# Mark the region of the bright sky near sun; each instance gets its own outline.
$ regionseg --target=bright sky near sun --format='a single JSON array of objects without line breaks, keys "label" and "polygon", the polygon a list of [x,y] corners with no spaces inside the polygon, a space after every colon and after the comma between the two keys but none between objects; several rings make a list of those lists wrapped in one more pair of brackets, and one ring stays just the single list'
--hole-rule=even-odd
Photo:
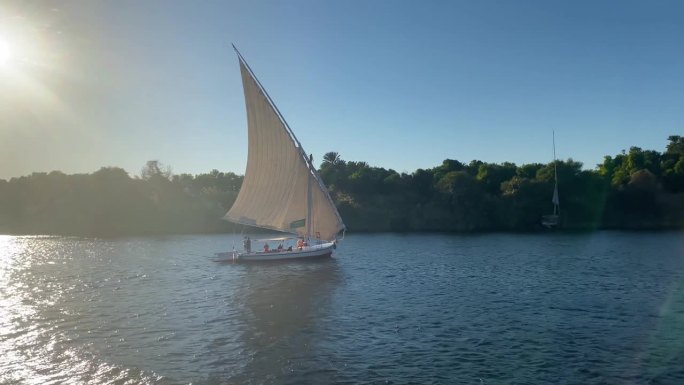
[{"label": "bright sky near sun", "polygon": [[119,166],[136,175],[147,160],[157,159],[177,173],[201,173],[216,169],[243,174],[246,161],[246,119],[238,62],[230,44],[236,44],[304,146],[319,162],[325,152],[338,151],[342,158],[407,172],[437,166],[445,159],[526,163],[551,161],[551,130],[555,130],[558,157],[580,160],[589,168],[631,146],[663,151],[669,135],[684,133],[684,5],[677,1],[334,1],[86,1],[0,2],[0,179],[57,169],[67,173],[92,172],[104,166]]}]

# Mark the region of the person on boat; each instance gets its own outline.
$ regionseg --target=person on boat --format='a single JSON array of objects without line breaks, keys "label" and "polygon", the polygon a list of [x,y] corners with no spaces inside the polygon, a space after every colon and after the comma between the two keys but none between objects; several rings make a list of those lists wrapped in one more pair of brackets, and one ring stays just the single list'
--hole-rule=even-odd
[{"label": "person on boat", "polygon": [[279,252],[283,250],[283,245],[284,244],[280,243],[277,248],[277,249]]},{"label": "person on boat", "polygon": [[297,247],[300,251],[303,248],[304,244],[304,240],[301,238],[300,237],[297,241]]},{"label": "person on boat", "polygon": [[269,247],[268,243],[264,243],[264,244],[263,248],[264,252],[269,252]]},{"label": "person on boat", "polygon": [[243,249],[248,253],[252,252],[251,251],[251,241],[249,236],[248,236],[244,238],[243,243]]}]

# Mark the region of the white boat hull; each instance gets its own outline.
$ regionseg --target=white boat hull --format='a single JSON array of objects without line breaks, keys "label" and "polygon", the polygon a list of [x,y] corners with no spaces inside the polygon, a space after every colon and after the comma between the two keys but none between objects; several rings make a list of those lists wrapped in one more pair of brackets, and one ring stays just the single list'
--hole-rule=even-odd
[{"label": "white boat hull", "polygon": [[560,220],[558,215],[546,215],[542,217],[542,221],[541,222],[544,227],[549,228],[553,228],[557,227],[560,223]]},{"label": "white boat hull", "polygon": [[306,246],[301,249],[294,249],[290,251],[260,252],[241,253],[237,252],[219,253],[217,254],[223,261],[228,260],[242,261],[247,262],[284,260],[307,259],[330,257],[336,247],[336,242],[329,242],[316,245]]}]

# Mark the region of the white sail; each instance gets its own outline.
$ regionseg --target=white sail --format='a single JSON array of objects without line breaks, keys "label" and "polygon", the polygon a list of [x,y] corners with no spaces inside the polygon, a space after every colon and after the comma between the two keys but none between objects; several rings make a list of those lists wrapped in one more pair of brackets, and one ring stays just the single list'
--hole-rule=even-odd
[{"label": "white sail", "polygon": [[554,191],[552,199],[552,202],[554,206],[554,215],[558,215],[559,203],[558,183],[557,168],[556,152],[555,145],[555,129],[552,133],[553,152],[554,166]]},{"label": "white sail", "polygon": [[552,203],[556,206],[560,205],[559,204],[559,200],[558,187],[557,182],[556,182],[552,199]]},{"label": "white sail", "polygon": [[543,226],[550,228],[558,226],[560,224],[559,209],[558,177],[557,176],[557,164],[555,146],[555,131],[553,131],[553,148],[554,170],[554,189],[552,198],[553,208],[553,215],[543,215],[541,222]]},{"label": "white sail", "polygon": [[246,104],[248,127],[248,155],[247,166],[242,186],[235,203],[226,215],[224,219],[237,223],[286,232],[304,236],[319,237],[323,240],[331,240],[345,228],[341,218],[317,172],[296,138],[243,59],[238,53]]}]

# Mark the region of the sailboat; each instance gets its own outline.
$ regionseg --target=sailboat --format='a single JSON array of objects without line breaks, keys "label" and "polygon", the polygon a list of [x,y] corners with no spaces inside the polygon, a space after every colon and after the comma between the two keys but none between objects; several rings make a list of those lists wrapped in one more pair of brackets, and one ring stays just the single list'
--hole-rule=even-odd
[{"label": "sailboat", "polygon": [[330,256],[337,245],[337,235],[344,232],[346,228],[326,188],[313,164],[313,158],[306,153],[294,133],[237,48],[233,45],[239,61],[247,112],[248,138],[248,159],[243,183],[235,202],[223,218],[234,223],[287,233],[288,237],[273,238],[269,241],[281,242],[288,239],[296,239],[297,244],[287,248],[270,249],[266,247],[262,250],[252,251],[250,239],[246,239],[244,251],[232,253],[233,258],[246,261],[258,261],[309,258]]},{"label": "sailboat", "polygon": [[553,133],[553,148],[554,170],[554,190],[552,198],[553,210],[553,214],[547,215],[542,216],[542,225],[548,228],[554,228],[559,226],[560,222],[559,199],[558,188],[557,165],[555,145],[555,130]]}]

